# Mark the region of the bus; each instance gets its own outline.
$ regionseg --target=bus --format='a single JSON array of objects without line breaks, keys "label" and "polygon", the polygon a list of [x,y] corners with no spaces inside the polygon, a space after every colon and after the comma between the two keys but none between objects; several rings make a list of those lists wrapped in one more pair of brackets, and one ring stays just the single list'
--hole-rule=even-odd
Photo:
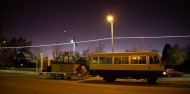
[{"label": "bus", "polygon": [[89,69],[90,74],[94,76],[98,75],[103,78],[106,82],[112,82],[116,80],[118,78],[122,78],[141,79],[146,79],[148,83],[153,84],[155,84],[157,79],[160,77],[163,77],[163,73],[165,69],[163,64],[161,62],[160,56],[155,52],[116,52],[112,53],[93,53],[90,58],[90,62]]}]

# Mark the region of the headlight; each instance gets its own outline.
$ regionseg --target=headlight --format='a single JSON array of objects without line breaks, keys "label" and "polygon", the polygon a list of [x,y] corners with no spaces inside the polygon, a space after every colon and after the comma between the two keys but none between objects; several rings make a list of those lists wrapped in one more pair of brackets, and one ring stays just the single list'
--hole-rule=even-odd
[{"label": "headlight", "polygon": [[166,72],[163,72],[163,75],[166,75]]}]

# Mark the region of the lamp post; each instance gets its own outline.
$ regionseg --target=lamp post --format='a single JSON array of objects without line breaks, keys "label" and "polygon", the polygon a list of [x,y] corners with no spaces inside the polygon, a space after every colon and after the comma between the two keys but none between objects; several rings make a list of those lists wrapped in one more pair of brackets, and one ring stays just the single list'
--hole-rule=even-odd
[{"label": "lamp post", "polygon": [[43,62],[44,64],[43,59],[43,53],[41,51],[40,56],[40,72],[42,72],[43,68]]},{"label": "lamp post", "polygon": [[113,16],[109,15],[107,17],[108,22],[112,23],[111,24],[111,34],[112,42],[111,40],[112,50],[112,54],[114,51],[114,44],[113,35],[114,37],[113,28],[113,23],[114,21]]},{"label": "lamp post", "polygon": [[77,46],[75,37],[75,35],[71,41],[72,44],[73,42],[73,56],[75,59],[75,47]]},{"label": "lamp post", "polygon": [[71,43],[73,43],[73,57],[75,57],[75,39],[74,41],[72,38]]}]

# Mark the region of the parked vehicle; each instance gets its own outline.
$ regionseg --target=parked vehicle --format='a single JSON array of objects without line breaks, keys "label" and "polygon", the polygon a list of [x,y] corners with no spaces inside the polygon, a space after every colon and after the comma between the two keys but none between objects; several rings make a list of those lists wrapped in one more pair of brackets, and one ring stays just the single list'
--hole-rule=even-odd
[{"label": "parked vehicle", "polygon": [[181,77],[183,76],[183,72],[180,72],[174,69],[168,69],[163,73],[165,77],[178,77],[176,76]]},{"label": "parked vehicle", "polygon": [[160,57],[157,53],[153,52],[119,52],[115,53],[94,53],[91,55],[90,66],[90,74],[94,76],[97,75],[104,78],[103,79],[107,82],[112,82],[116,80],[118,78],[125,78],[130,79],[128,78],[137,79],[147,79],[147,82],[151,84],[155,84],[157,79],[160,77],[163,77],[164,67],[162,63],[161,62]]}]

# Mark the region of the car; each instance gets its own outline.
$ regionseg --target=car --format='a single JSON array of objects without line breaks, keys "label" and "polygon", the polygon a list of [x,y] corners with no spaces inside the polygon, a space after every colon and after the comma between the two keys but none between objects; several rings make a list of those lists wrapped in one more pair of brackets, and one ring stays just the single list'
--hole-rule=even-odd
[{"label": "car", "polygon": [[163,73],[165,77],[182,77],[183,76],[183,72],[180,72],[174,69],[168,69]]}]

